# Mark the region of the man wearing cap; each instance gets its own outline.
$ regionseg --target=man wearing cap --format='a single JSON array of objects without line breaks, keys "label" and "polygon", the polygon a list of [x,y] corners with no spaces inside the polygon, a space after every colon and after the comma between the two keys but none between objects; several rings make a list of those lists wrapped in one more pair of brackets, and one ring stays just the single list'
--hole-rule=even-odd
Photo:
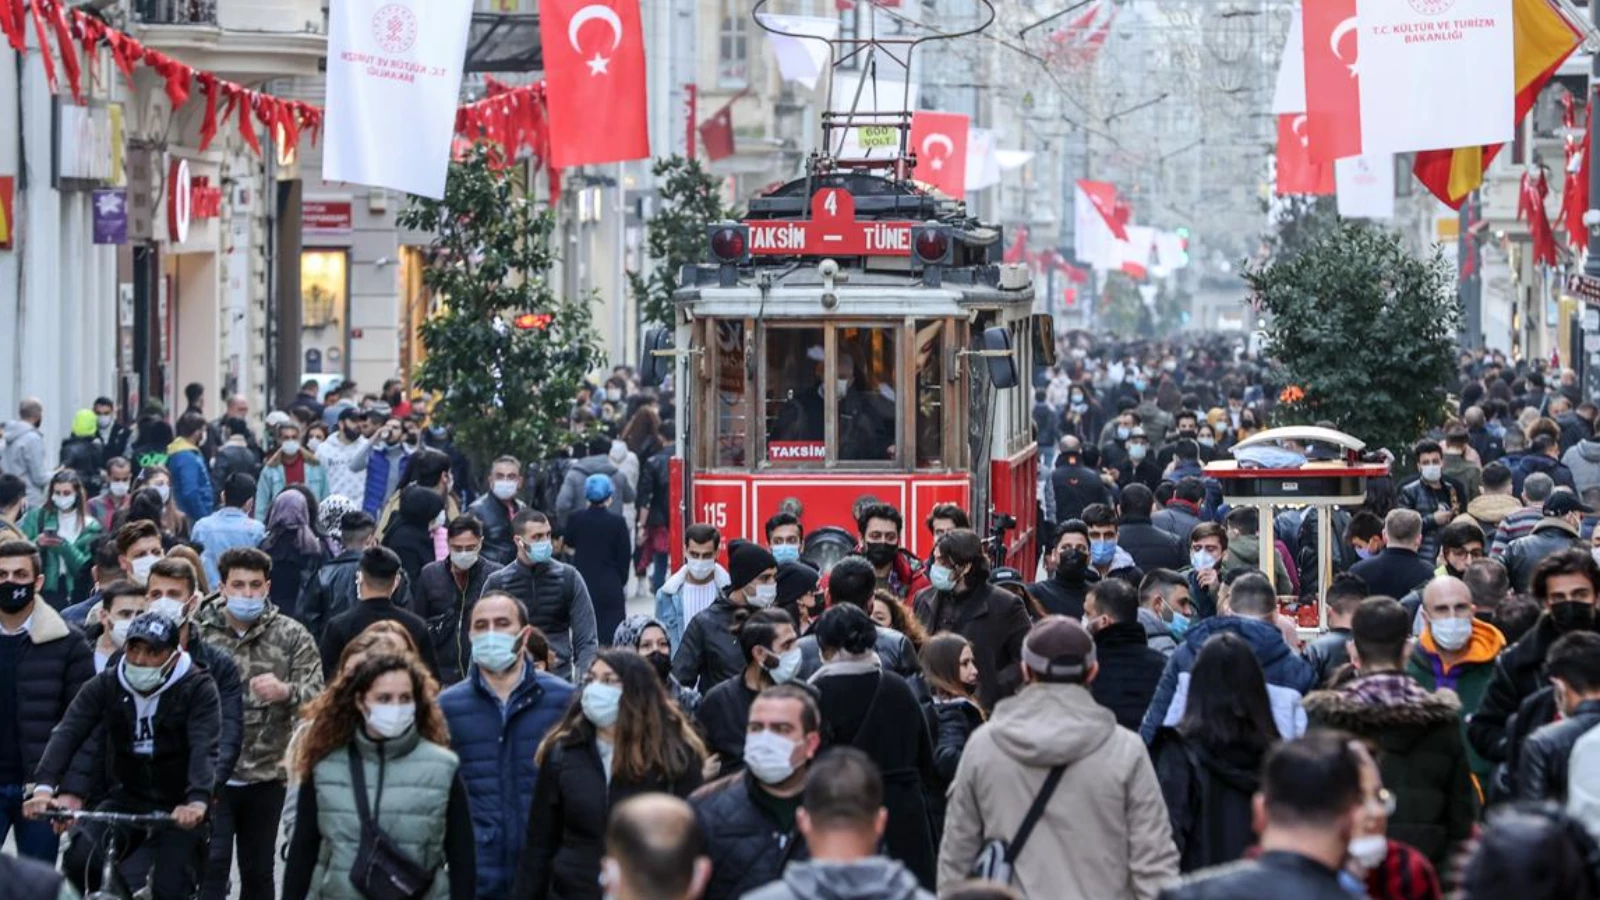
[{"label": "man wearing cap", "polygon": [[[121,835],[127,853],[145,847],[151,856],[150,883],[154,900],[188,900],[197,888],[200,849],[207,836],[202,828],[216,784],[221,709],[213,679],[180,646],[179,625],[162,614],[144,613],[131,623],[121,660],[85,684],[54,731],[34,774],[35,789],[23,812],[31,817],[57,804],[54,795],[75,755],[93,738],[95,746],[86,748],[104,758],[113,789],[97,808],[101,811],[172,814],[176,826],[148,833],[128,828]],[[98,887],[108,824],[86,822],[77,828],[62,861],[62,868],[77,890]]]},{"label": "man wearing cap", "polygon": [[806,562],[793,561],[779,563],[776,579],[777,587],[776,606],[789,613],[796,624],[797,635],[808,635],[824,610],[819,591],[820,574]]},{"label": "man wearing cap", "polygon": [[359,499],[365,493],[367,464],[372,446],[371,439],[363,435],[361,428],[365,415],[353,405],[344,407],[338,414],[336,430],[317,447],[316,456],[325,466],[329,493]]},{"label": "man wearing cap", "polygon": [[1553,492],[1543,507],[1543,518],[1528,535],[1511,542],[1503,558],[1514,590],[1521,594],[1528,591],[1534,568],[1545,558],[1571,548],[1586,549],[1580,531],[1583,515],[1595,511],[1569,490],[1562,488]]},{"label": "man wearing cap", "polygon": [[673,673],[681,683],[704,694],[720,682],[737,675],[744,669],[745,661],[735,629],[752,611],[773,606],[777,595],[777,563],[769,550],[754,543],[735,541],[729,544],[729,584],[709,607],[689,621],[673,659]]},{"label": "man wearing cap", "polygon": [[562,535],[567,548],[574,553],[573,562],[588,588],[595,613],[597,636],[609,639],[626,616],[626,586],[633,557],[633,543],[629,529],[623,517],[612,509],[611,504],[615,491],[611,476],[596,474],[586,478],[584,489],[585,507],[570,515]]},{"label": "man wearing cap", "polygon": [[994,839],[1012,841],[1029,809],[1045,789],[1044,813],[1013,861],[1014,883],[1023,896],[1056,900],[1147,900],[1178,875],[1178,856],[1171,833],[1166,805],[1150,759],[1137,735],[1118,726],[1113,713],[1095,702],[1089,688],[1098,673],[1094,640],[1076,620],[1049,615],[1030,630],[1022,646],[1021,673],[1024,686],[1013,698],[998,705],[987,725],[972,734],[951,788],[939,858],[938,885],[941,891],[964,879],[986,843]]}]

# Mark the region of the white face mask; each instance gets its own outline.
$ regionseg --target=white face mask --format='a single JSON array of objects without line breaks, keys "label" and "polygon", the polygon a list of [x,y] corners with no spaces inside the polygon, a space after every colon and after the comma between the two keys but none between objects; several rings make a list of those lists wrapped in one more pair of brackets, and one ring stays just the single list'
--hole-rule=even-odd
[{"label": "white face mask", "polygon": [[169,502],[171,489],[170,485],[164,484],[153,485],[154,489],[158,494],[163,503]]},{"label": "white face mask", "polygon": [[113,647],[117,649],[122,649],[125,643],[128,632],[133,620],[124,619],[114,621],[109,632],[109,638]]},{"label": "white face mask", "polygon": [[469,570],[475,565],[479,558],[479,551],[455,551],[450,553],[450,560],[452,565],[459,570]]},{"label": "white face mask", "polygon": [[792,758],[796,744],[772,731],[761,731],[747,736],[744,749],[744,760],[752,775],[762,782],[770,785],[779,784],[792,776],[795,770]]},{"label": "white face mask", "polygon": [[69,511],[75,507],[77,500],[76,495],[52,495],[52,502],[57,509],[63,512]]},{"label": "white face mask", "polygon": [[1353,838],[1349,843],[1347,849],[1350,857],[1364,870],[1369,871],[1383,863],[1388,854],[1387,839],[1382,833]]},{"label": "white face mask", "polygon": [[1442,465],[1437,464],[1419,466],[1419,473],[1424,482],[1435,483],[1439,482],[1442,476]]},{"label": "white face mask", "polygon": [[694,579],[702,581],[710,577],[714,572],[716,564],[715,559],[689,559],[686,564],[689,575]]},{"label": "white face mask", "polygon": [[111,481],[108,486],[110,495],[115,498],[121,498],[126,496],[130,492],[131,486],[130,482],[124,481]]},{"label": "white face mask", "polygon": [[404,704],[375,704],[365,712],[367,725],[370,732],[382,739],[391,739],[401,736],[413,727],[416,708],[414,702]]},{"label": "white face mask", "polygon": [[156,555],[148,555],[136,559],[131,562],[129,574],[137,585],[143,586],[148,583],[150,572],[161,557]]},{"label": "white face mask", "polygon": [[148,612],[161,616],[181,626],[187,619],[185,612],[186,604],[182,601],[173,598],[161,597],[150,602],[147,609]]},{"label": "white face mask", "polygon": [[517,479],[498,479],[493,482],[491,488],[492,492],[495,497],[503,501],[513,498],[516,494],[518,487]]},{"label": "white face mask", "polygon": [[290,456],[296,455],[300,452],[301,446],[300,441],[293,439],[282,441],[281,448],[283,453]]},{"label": "white face mask", "polygon": [[749,605],[756,608],[766,608],[772,606],[775,601],[777,588],[775,583],[753,585],[754,589],[749,598]]},{"label": "white face mask", "polygon": [[1430,621],[1431,633],[1437,645],[1442,649],[1449,651],[1457,651],[1466,645],[1472,635],[1473,627],[1473,619],[1451,618]]}]

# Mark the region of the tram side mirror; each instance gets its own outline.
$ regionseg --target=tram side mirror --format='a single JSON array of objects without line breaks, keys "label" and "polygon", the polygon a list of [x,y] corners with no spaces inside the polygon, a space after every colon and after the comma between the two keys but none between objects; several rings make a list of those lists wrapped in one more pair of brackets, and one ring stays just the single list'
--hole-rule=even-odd
[{"label": "tram side mirror", "polygon": [[996,388],[1005,389],[1016,387],[1019,382],[1016,362],[1010,329],[1003,327],[990,327],[984,329],[981,335],[981,351],[987,365],[990,380]]},{"label": "tram side mirror", "polygon": [[641,386],[658,387],[664,382],[671,369],[673,357],[672,335],[668,327],[658,326],[648,330],[644,338],[642,354],[638,372]]}]

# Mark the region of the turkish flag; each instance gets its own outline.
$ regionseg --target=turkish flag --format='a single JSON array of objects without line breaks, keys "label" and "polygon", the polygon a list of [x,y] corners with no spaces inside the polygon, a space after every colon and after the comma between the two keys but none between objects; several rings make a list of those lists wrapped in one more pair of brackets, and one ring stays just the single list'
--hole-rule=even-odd
[{"label": "turkish flag", "polygon": [[734,155],[735,151],[735,140],[731,116],[731,102],[719,110],[711,117],[698,125],[699,135],[709,160],[716,161]]},{"label": "turkish flag", "polygon": [[1358,32],[1355,0],[1307,0],[1303,8],[1303,26],[1307,123],[1305,127],[1311,158],[1322,163],[1362,154],[1361,120],[1358,69]]},{"label": "turkish flag", "polygon": [[1321,162],[1313,158],[1307,114],[1285,114],[1278,116],[1278,129],[1276,194],[1325,196],[1334,194],[1336,189],[1335,168],[1333,162]]},{"label": "turkish flag", "polygon": [[963,114],[923,111],[915,111],[912,117],[910,134],[911,146],[917,158],[916,177],[955,199],[965,199],[969,122],[969,117]]},{"label": "turkish flag", "polygon": [[557,168],[648,158],[649,150],[645,58],[639,0],[544,0],[540,5],[540,27],[544,61],[553,166]]}]

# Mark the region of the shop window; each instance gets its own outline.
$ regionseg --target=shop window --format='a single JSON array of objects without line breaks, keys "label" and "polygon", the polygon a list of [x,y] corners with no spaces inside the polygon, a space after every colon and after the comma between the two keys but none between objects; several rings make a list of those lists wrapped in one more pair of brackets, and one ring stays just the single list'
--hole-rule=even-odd
[{"label": "shop window", "polygon": [[750,415],[749,400],[746,390],[746,371],[745,324],[740,321],[719,320],[713,323],[716,342],[714,363],[716,400],[714,410],[717,420],[715,431],[715,462],[717,466],[744,467],[747,461],[746,448]]},{"label": "shop window", "polygon": [[916,468],[944,467],[945,377],[945,352],[949,323],[943,319],[917,322],[915,333],[916,346],[913,367],[915,381],[916,401]]},{"label": "shop window", "polygon": [[838,460],[892,462],[897,459],[896,333],[888,328],[838,328],[834,388],[836,392],[835,435]]},{"label": "shop window", "polygon": [[301,339],[302,367],[304,375],[347,374],[349,289],[348,251],[341,249],[305,249],[301,255]]},{"label": "shop window", "polygon": [[821,327],[785,328],[766,330],[764,427],[767,438],[766,460],[773,465],[821,464],[825,457],[825,378],[824,333]]}]

